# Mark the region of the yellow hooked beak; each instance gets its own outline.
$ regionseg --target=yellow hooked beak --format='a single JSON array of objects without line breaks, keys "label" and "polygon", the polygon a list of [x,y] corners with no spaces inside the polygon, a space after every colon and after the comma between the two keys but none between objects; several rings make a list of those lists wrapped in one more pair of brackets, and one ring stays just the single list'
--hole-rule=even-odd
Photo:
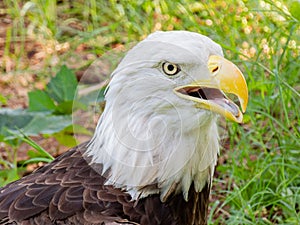
[{"label": "yellow hooked beak", "polygon": [[[226,118],[236,122],[241,123],[243,119],[243,114],[246,110],[247,105],[248,101],[248,90],[246,82],[244,77],[240,70],[231,62],[218,55],[210,55],[208,62],[208,68],[210,72],[210,79],[206,80],[202,80],[196,81],[188,85],[177,87],[174,90],[175,93],[182,98],[194,101],[196,103],[196,107],[206,109],[219,114]],[[225,93],[235,94],[238,97],[242,112],[236,104],[225,95]]]}]

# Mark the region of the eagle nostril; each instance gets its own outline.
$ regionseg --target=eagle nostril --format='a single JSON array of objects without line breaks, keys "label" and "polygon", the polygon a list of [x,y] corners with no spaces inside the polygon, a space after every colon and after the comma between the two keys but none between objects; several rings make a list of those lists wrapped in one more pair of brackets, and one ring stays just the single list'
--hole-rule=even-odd
[{"label": "eagle nostril", "polygon": [[212,69],[212,71],[213,73],[217,71],[219,68],[218,66]]}]

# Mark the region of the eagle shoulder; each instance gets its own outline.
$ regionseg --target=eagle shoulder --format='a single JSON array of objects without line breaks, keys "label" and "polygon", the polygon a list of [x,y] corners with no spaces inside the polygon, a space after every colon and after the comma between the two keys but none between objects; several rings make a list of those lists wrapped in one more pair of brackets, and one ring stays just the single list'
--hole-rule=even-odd
[{"label": "eagle shoulder", "polygon": [[[82,156],[82,152],[86,150],[87,142],[68,151],[57,158],[52,162],[38,169],[29,175],[0,189],[0,220],[13,221],[19,222],[28,220],[32,224],[41,224],[38,220],[49,221],[46,224],[60,221],[73,220],[80,217],[84,224],[105,222],[124,219],[122,218],[130,219],[129,216],[124,214],[123,210],[123,206],[126,202],[130,202],[130,196],[118,189],[104,185],[105,178],[95,171]],[[132,205],[134,203],[127,203]]]},{"label": "eagle shoulder", "polygon": [[[204,189],[198,194],[191,185],[189,196],[189,200],[185,201],[182,194],[172,196],[165,202],[161,203],[159,193],[133,202],[131,196],[127,193],[110,185],[105,185],[106,178],[98,173],[94,169],[82,155],[85,151],[88,143],[84,143],[71,149],[57,158],[52,162],[38,169],[29,175],[0,189],[0,224],[99,224],[103,225],[124,224],[158,225],[205,224],[210,186],[206,185]],[[101,165],[97,165],[97,169],[101,170]]]}]

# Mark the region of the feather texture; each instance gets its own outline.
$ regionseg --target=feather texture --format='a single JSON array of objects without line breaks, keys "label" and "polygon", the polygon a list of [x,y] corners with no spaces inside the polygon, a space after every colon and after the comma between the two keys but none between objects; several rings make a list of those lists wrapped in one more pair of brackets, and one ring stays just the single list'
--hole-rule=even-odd
[{"label": "feather texture", "polygon": [[86,151],[87,143],[84,143],[70,150],[56,159],[51,163],[40,168],[31,174],[0,189],[0,224],[29,224],[33,225],[52,224],[117,224],[168,225],[205,224],[210,186],[208,182],[200,193],[196,193],[192,185],[189,193],[189,198],[186,202],[181,194],[172,195],[165,202],[161,202],[159,194],[155,194],[143,199],[132,201],[129,194],[112,186],[104,185],[106,179],[94,170],[82,156],[82,152]]}]

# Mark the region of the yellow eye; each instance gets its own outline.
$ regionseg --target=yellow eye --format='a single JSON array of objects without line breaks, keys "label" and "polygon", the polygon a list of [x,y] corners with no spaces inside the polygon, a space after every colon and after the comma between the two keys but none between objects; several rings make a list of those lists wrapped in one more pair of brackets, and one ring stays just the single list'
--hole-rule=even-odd
[{"label": "yellow eye", "polygon": [[180,73],[180,68],[177,64],[166,62],[165,61],[162,65],[162,68],[165,74],[169,76],[171,76],[176,75],[179,71]]}]

